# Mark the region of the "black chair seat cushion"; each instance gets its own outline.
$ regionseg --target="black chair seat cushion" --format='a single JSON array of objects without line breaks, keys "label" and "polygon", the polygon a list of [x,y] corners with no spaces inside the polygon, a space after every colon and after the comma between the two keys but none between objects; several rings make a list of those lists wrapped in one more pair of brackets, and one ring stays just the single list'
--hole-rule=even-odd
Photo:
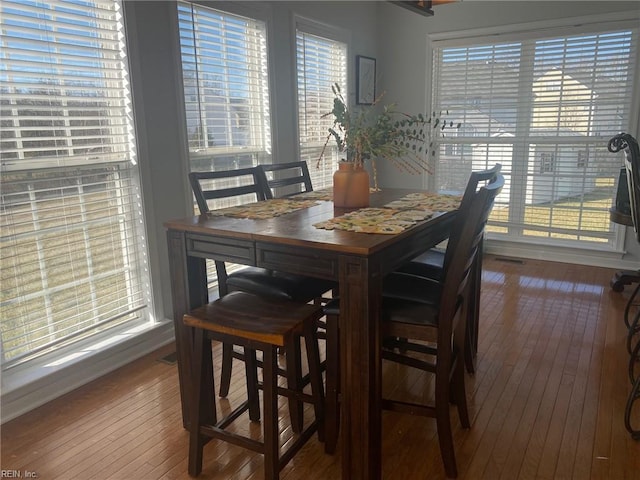
[{"label": "black chair seat cushion", "polygon": [[437,249],[430,249],[412,260],[398,269],[398,272],[416,275],[437,280],[441,280],[443,269],[445,253],[444,251]]},{"label": "black chair seat cushion", "polygon": [[411,301],[424,304],[433,305],[437,304],[440,300],[442,289],[442,284],[437,280],[420,275],[402,273],[396,271],[386,276],[383,283],[383,297]]},{"label": "black chair seat cushion", "polygon": [[336,287],[335,282],[328,280],[314,278],[281,272],[255,267],[248,267],[228,275],[227,284],[230,291],[242,291],[268,297],[306,303],[320,296],[326,292]]},{"label": "black chair seat cushion", "polygon": [[[436,307],[440,300],[442,285],[434,280],[418,276],[395,272],[385,277],[383,285],[383,295],[382,320],[423,325],[437,325],[438,311]],[[323,311],[327,315],[340,315],[340,301],[338,297],[325,304]]]}]

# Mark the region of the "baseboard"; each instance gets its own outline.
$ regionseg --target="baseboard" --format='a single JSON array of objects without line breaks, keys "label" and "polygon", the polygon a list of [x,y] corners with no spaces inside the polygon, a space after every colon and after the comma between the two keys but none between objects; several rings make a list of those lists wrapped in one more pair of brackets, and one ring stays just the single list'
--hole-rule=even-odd
[{"label": "baseboard", "polygon": [[511,257],[542,260],[547,261],[616,269],[628,269],[633,270],[639,267],[638,263],[628,260],[623,260],[623,254],[618,252],[611,252],[589,251],[568,247],[563,247],[544,245],[520,244],[512,242],[505,242],[497,240],[487,239],[484,245],[484,252],[505,257]]}]

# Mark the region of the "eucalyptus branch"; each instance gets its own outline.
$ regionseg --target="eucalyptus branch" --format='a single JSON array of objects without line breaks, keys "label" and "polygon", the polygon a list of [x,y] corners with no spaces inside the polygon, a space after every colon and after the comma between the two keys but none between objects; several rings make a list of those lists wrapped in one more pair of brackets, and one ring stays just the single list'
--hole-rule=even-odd
[{"label": "eucalyptus branch", "polygon": [[339,152],[346,152],[347,160],[361,164],[367,160],[384,159],[400,170],[411,174],[432,173],[430,158],[436,153],[432,150],[434,137],[442,135],[445,129],[461,128],[459,123],[454,128],[454,123],[443,119],[443,112],[426,115],[422,113],[412,115],[397,111],[395,104],[384,105],[381,113],[376,113],[376,107],[384,94],[379,95],[370,106],[357,110],[355,114],[348,108],[339,86],[336,84],[331,87],[334,95],[333,109],[321,117],[333,116],[333,122],[322,149],[318,163],[323,157],[329,142],[333,137]]}]

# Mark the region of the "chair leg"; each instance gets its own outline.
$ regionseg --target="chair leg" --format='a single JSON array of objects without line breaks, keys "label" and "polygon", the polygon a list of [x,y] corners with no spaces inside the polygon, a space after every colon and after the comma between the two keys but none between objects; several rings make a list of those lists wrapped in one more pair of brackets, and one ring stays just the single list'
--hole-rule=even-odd
[{"label": "chair leg", "polygon": [[312,394],[315,399],[314,404],[314,412],[318,426],[317,431],[319,441],[324,441],[324,423],[325,415],[324,411],[325,399],[323,388],[320,355],[317,338],[317,326],[315,321],[307,320],[304,325],[304,334],[307,357]]},{"label": "chair leg", "polygon": [[256,422],[260,420],[260,414],[259,391],[258,387],[257,364],[256,351],[245,347],[245,366],[247,389],[247,395],[249,411],[249,416],[250,420]]},{"label": "chair leg", "polygon": [[457,470],[450,419],[448,402],[445,401],[444,403],[440,402],[436,407],[436,416],[437,430],[440,450],[447,476],[453,478],[457,478]]},{"label": "chair leg", "polygon": [[[302,374],[301,355],[300,336],[294,335],[287,340],[285,347],[286,375],[288,388],[295,391],[302,391]],[[288,402],[293,433],[301,433],[303,426],[303,405],[301,401],[293,397],[289,397]]]},{"label": "chair leg", "polygon": [[231,381],[233,358],[233,345],[228,343],[223,343],[222,359],[221,366],[221,375],[219,395],[224,398],[228,395],[230,387]]},{"label": "chair leg", "polygon": [[277,358],[276,347],[270,346],[263,351],[263,370],[264,420],[263,424],[265,480],[278,480],[279,476],[279,444],[277,382],[278,382],[277,367]]},{"label": "chair leg", "polygon": [[332,455],[336,450],[340,419],[339,398],[340,371],[339,367],[340,357],[338,317],[334,315],[327,315],[326,320],[326,391],[325,414],[325,452]]}]

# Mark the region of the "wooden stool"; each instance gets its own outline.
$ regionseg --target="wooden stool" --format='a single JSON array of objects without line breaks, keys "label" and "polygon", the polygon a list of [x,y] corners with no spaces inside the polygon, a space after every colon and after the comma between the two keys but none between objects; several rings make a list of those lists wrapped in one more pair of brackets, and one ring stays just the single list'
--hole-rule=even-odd
[{"label": "wooden stool", "polygon": [[[316,334],[318,321],[323,315],[321,306],[261,297],[243,292],[233,292],[216,301],[194,310],[182,318],[186,326],[194,327],[191,381],[189,386],[190,416],[189,475],[196,476],[202,471],[203,447],[212,438],[217,438],[263,454],[265,458],[265,479],[278,479],[280,471],[317,429],[321,441],[323,431],[324,399],[319,351]],[[219,422],[216,415],[211,345],[211,339],[243,346],[245,350],[245,360],[247,376],[247,400]],[[306,402],[314,404],[315,419],[310,425],[303,429],[288,449],[280,455],[277,398],[279,393],[297,402]],[[288,377],[288,388],[278,387],[277,349],[294,343],[301,335],[305,338],[312,395],[303,393],[299,372]],[[258,421],[260,417],[257,374],[256,350],[263,351],[263,389],[264,395],[263,443],[224,430],[247,409],[251,421]],[[288,350],[287,355],[294,354]]]}]

